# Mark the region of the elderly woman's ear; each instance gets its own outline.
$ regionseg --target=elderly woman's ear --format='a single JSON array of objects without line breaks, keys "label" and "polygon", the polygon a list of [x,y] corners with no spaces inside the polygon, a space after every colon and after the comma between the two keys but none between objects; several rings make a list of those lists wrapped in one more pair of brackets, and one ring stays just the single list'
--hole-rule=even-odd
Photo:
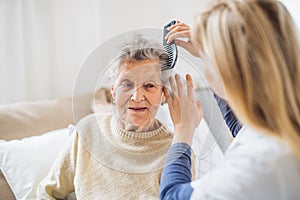
[{"label": "elderly woman's ear", "polygon": [[109,91],[110,96],[111,100],[111,103],[114,103],[115,96],[114,87],[111,87]]},{"label": "elderly woman's ear", "polygon": [[162,93],[161,98],[161,104],[162,106],[165,102],[166,104],[166,99],[164,93]]}]

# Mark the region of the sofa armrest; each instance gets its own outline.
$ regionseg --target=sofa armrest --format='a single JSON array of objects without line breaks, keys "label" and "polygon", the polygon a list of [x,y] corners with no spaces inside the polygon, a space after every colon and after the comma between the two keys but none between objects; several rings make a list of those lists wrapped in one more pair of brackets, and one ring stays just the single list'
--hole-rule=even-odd
[{"label": "sofa armrest", "polygon": [[16,199],[11,190],[1,170],[0,171],[0,186],[1,190],[0,195],[0,199],[10,200],[14,200]]},{"label": "sofa armrest", "polygon": [[30,102],[25,102],[17,103],[6,105],[0,105],[0,139],[4,140],[19,139],[26,137],[37,135],[53,130],[67,127],[70,124],[74,124],[81,118],[91,113],[90,104],[91,94],[83,95],[74,98],[76,102],[76,122],[73,118],[74,115],[72,107],[73,105],[71,97],[64,98],[53,100]]}]

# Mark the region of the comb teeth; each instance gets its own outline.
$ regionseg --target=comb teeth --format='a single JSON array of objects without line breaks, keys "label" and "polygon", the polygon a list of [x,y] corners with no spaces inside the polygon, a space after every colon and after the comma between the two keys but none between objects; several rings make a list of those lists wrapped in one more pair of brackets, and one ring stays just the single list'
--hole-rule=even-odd
[{"label": "comb teeth", "polygon": [[168,53],[168,58],[167,62],[163,65],[161,69],[162,71],[166,70],[171,69],[175,66],[177,60],[177,56],[178,52],[177,51],[177,47],[174,41],[173,41],[169,44],[167,44],[167,42],[164,38],[165,38],[169,31],[168,32],[167,28],[177,23],[173,19],[173,21],[166,25],[164,27],[163,42],[163,46],[164,50]]},{"label": "comb teeth", "polygon": [[168,59],[164,65],[162,67],[162,71],[170,69],[174,67],[177,59],[177,52],[176,45],[174,44],[169,44],[171,45],[167,45],[163,46],[165,50],[168,54]]}]

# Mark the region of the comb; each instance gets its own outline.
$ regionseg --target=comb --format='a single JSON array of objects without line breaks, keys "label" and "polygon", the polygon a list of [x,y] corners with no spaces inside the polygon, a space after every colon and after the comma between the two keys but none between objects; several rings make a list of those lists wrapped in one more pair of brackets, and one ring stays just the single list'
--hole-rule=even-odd
[{"label": "comb", "polygon": [[174,39],[169,45],[165,39],[165,37],[168,33],[169,31],[166,29],[169,27],[177,23],[176,22],[174,19],[173,21],[172,21],[166,25],[164,27],[163,42],[163,46],[164,50],[168,53],[168,59],[166,63],[162,66],[162,71],[167,70],[174,68],[175,65],[177,60],[178,54],[177,46],[174,41]]}]

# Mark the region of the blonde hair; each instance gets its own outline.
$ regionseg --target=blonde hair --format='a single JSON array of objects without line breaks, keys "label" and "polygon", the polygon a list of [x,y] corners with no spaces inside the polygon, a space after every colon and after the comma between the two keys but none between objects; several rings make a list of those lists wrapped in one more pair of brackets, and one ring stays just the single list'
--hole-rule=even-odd
[{"label": "blonde hair", "polygon": [[290,14],[280,1],[273,0],[225,0],[221,1],[216,1],[207,11],[196,17],[193,33],[193,37],[200,45],[202,49],[211,59],[217,68],[223,82],[228,102],[239,119],[244,123],[254,127],[266,133],[279,138],[283,141],[287,143],[300,162],[300,114],[299,110],[300,106],[300,47],[296,29]]}]

